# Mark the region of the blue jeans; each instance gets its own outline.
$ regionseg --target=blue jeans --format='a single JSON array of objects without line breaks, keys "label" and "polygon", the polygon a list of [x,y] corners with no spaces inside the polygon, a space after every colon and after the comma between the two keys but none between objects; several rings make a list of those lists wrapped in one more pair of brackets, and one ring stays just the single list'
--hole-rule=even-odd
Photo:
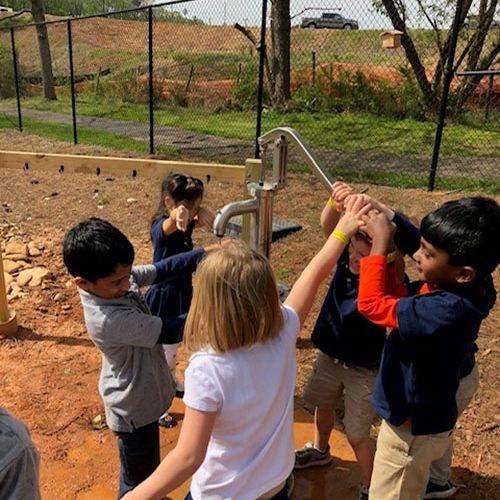
[{"label": "blue jeans", "polygon": [[118,443],[120,459],[120,480],[118,498],[119,499],[151,475],[160,463],[160,453],[159,430],[157,421],[145,426],[135,429],[131,432],[114,432],[118,439]]}]

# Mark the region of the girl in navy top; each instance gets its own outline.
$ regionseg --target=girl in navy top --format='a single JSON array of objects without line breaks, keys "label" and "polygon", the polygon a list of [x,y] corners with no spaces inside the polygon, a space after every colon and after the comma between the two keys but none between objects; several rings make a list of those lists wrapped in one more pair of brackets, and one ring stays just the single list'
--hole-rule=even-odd
[{"label": "girl in navy top", "polygon": [[[211,227],[213,223],[213,215],[201,205],[204,191],[203,182],[199,179],[177,173],[170,173],[162,182],[159,206],[151,221],[151,236],[153,244],[153,263],[157,262],[163,259],[181,253],[193,250],[192,234],[195,227]],[[150,287],[145,297],[152,314],[164,318],[176,317],[187,313],[191,303],[192,295],[192,274],[186,274]],[[163,345],[165,356],[176,385],[178,395],[182,396],[183,386],[177,380],[175,375],[176,357],[179,344],[165,345]],[[166,412],[160,419],[159,424],[166,427],[172,427],[176,425],[173,419]]]}]

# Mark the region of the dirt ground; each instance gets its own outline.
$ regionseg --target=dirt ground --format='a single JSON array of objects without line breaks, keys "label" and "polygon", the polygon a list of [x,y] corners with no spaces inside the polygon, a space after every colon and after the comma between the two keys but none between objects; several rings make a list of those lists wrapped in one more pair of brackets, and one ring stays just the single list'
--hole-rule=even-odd
[{"label": "dirt ground", "polygon": [[[152,253],[148,232],[148,221],[159,200],[159,179],[118,179],[78,175],[50,174],[0,169],[0,241],[33,242],[41,254],[30,258],[29,266],[45,266],[50,272],[41,286],[22,287],[21,296],[10,301],[9,307],[16,312],[21,327],[15,337],[0,339],[0,370],[1,404],[26,423],[42,456],[41,474],[43,498],[51,500],[70,499],[88,500],[113,498],[118,475],[118,461],[115,440],[109,429],[101,428],[98,416],[104,417],[103,405],[96,389],[100,368],[100,355],[86,334],[79,300],[61,261],[61,242],[65,231],[81,219],[94,215],[110,220],[128,235],[136,248],[138,264],[150,262]],[[463,486],[456,498],[481,500],[499,498],[500,486],[500,350],[498,332],[500,328],[500,309],[498,304],[483,325],[479,339],[478,363],[481,375],[481,386],[473,402],[459,421],[456,431],[453,480]],[[293,283],[307,262],[321,246],[323,239],[319,230],[319,215],[328,194],[314,176],[292,174],[289,186],[276,197],[275,217],[302,224],[303,230],[273,244],[271,260],[278,277],[289,284]],[[339,432],[332,437],[332,452],[337,457],[332,466],[298,474],[296,498],[335,498],[349,500],[355,498],[358,477],[352,454]],[[405,190],[361,184],[360,188],[368,187],[370,194],[403,212],[416,222],[427,212],[446,200],[462,196],[467,193],[429,193],[419,190]],[[32,151],[111,154],[102,148],[79,147],[10,132],[0,134],[0,149]],[[298,371],[297,396],[299,396],[310,371],[315,352],[308,338],[326,288],[325,283],[301,335],[302,340],[298,348]],[[205,200],[208,207],[214,210],[242,197],[242,186],[222,184],[213,179],[207,186]],[[312,419],[297,400],[295,432],[298,445],[312,438]],[[170,450],[178,435],[179,426],[173,430],[162,430],[162,452]],[[195,244],[206,244],[215,240],[210,233],[196,233]],[[173,411],[182,420],[183,404],[175,400]],[[182,499],[189,485],[185,485],[170,497]],[[186,367],[186,354],[181,352],[180,371]],[[500,273],[496,272],[495,281],[500,286]]]}]

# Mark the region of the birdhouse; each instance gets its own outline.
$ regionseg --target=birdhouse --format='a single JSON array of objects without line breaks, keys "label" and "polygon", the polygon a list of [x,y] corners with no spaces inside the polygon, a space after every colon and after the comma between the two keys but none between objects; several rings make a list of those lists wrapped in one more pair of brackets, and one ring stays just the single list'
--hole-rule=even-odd
[{"label": "birdhouse", "polygon": [[382,40],[382,48],[397,48],[401,46],[401,36],[403,32],[395,30],[391,31],[386,31],[381,34]]}]

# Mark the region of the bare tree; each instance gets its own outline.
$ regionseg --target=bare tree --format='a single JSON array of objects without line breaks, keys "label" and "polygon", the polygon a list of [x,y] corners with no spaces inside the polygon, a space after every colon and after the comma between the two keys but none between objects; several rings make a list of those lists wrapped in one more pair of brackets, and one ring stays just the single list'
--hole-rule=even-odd
[{"label": "bare tree", "polygon": [[[264,54],[265,80],[267,90],[273,106],[281,108],[286,108],[287,104],[291,97],[290,90],[290,39],[291,31],[290,8],[290,0],[272,0],[271,17],[271,54],[269,58],[267,51]],[[263,49],[251,30],[237,23],[233,26],[244,35],[249,40],[259,53]]]},{"label": "bare tree", "polygon": [[291,34],[290,5],[290,0],[272,0],[271,13],[271,70],[273,82],[273,88],[272,101],[274,106],[281,108],[285,108],[291,97],[290,90],[290,56]]},{"label": "bare tree", "polygon": [[[427,75],[418,51],[408,30],[406,21],[407,7],[406,2],[402,0],[374,0],[374,5],[386,13],[390,19],[395,29],[403,32],[401,42],[422,94],[426,107],[433,112],[437,110],[440,89],[443,81],[443,75],[449,55],[449,48],[452,32],[456,23],[463,27],[471,7],[473,0],[464,0],[460,19],[456,15],[457,3],[447,0],[442,1],[436,0],[429,1],[423,0],[417,0],[419,11],[425,17],[432,27],[435,41],[439,56],[432,78]],[[500,36],[492,37],[491,45],[487,47],[487,38],[499,0],[480,0],[479,10],[475,25],[461,34],[466,41],[463,47],[457,51],[453,67],[457,68],[465,61],[464,70],[469,71],[489,69],[496,61],[500,52]],[[461,80],[459,84],[450,93],[450,100],[453,104],[453,113],[460,111],[468,98],[480,82],[481,76]],[[442,27],[449,18],[453,18],[453,24],[446,29]]]},{"label": "bare tree", "polygon": [[56,100],[56,95],[55,90],[51,56],[47,27],[45,24],[45,17],[44,0],[31,0],[32,16],[35,22],[37,23],[36,28],[38,39],[39,50],[41,66],[44,97],[48,100]]}]

